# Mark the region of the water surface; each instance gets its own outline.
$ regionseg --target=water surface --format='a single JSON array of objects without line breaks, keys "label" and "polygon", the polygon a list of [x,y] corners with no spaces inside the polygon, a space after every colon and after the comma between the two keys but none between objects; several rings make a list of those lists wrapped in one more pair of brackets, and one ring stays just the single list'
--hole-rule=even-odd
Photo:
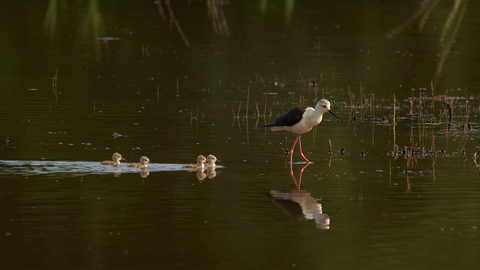
[{"label": "water surface", "polygon": [[[207,269],[261,269],[371,269],[478,268],[480,171],[473,153],[478,152],[479,120],[477,27],[478,5],[475,1],[345,1],[225,2],[212,5],[204,1],[93,1],[73,3],[66,1],[39,1],[27,4],[10,2],[2,11],[2,77],[0,128],[0,257],[7,268],[36,269],[150,269],[154,268]],[[288,149],[297,135],[286,132],[273,132],[261,126],[298,104],[313,106],[322,96],[332,102],[332,109],[343,121],[326,114],[320,126],[302,136],[303,151],[312,163],[307,166],[295,150],[292,165],[283,150],[286,136]],[[147,174],[137,169],[99,167],[98,162],[108,159],[117,151],[130,163],[145,155],[153,162]],[[214,154],[222,161],[213,176],[181,169],[182,164],[193,163],[199,154]],[[413,150],[413,156],[401,153],[403,146]],[[57,73],[56,88],[51,85]]]}]

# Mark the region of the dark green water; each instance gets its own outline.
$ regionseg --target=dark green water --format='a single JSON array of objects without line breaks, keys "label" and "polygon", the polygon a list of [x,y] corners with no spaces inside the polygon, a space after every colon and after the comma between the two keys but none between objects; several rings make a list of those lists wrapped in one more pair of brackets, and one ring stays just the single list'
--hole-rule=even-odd
[{"label": "dark green water", "polygon": [[[1,9],[0,57],[0,258],[5,269],[285,269],[478,269],[480,212],[480,173],[473,159],[480,135],[477,115],[480,111],[478,31],[479,5],[474,1],[233,1],[211,6],[204,1],[173,1],[169,4],[149,1],[56,1],[10,2]],[[332,110],[343,119],[342,123],[329,114],[314,131],[302,135],[302,147],[311,164],[299,175],[305,164],[296,150],[291,172],[282,147],[286,136],[290,147],[296,134],[272,131],[259,127],[300,103],[312,106],[322,96],[332,102]],[[108,159],[117,151],[129,162],[136,162],[145,154],[153,163],[151,172],[143,178],[138,170],[98,170],[96,162]],[[222,161],[215,176],[198,181],[196,173],[178,169],[180,164],[193,163],[198,155],[214,154]],[[410,146],[411,136],[415,151],[413,158],[389,156],[395,146]],[[270,198],[271,191],[302,199],[303,210],[295,203]],[[452,125],[447,129],[449,116],[439,95],[446,95],[453,105]],[[352,123],[349,90],[355,95],[357,121]],[[51,86],[58,67],[58,102]],[[471,128],[464,130],[467,99]],[[427,97],[423,110],[418,108],[420,94]],[[333,143],[333,155],[329,156],[328,139]],[[421,156],[420,146],[433,151]],[[408,101],[416,97],[411,114]],[[436,98],[432,109],[432,81]],[[124,135],[114,139],[113,132]]]}]

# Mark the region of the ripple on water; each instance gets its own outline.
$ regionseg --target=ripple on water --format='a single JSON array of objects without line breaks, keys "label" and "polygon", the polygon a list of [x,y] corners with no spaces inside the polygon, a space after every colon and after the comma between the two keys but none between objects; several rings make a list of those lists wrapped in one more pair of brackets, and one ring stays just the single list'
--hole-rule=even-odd
[{"label": "ripple on water", "polygon": [[[0,174],[13,174],[29,176],[29,175],[52,174],[57,174],[74,176],[78,176],[90,174],[106,174],[129,173],[136,173],[144,171],[149,172],[174,171],[185,171],[186,169],[182,168],[183,164],[153,163],[149,163],[148,169],[144,170],[136,168],[127,167],[127,164],[123,164],[119,167],[100,165],[99,162],[73,161],[36,161],[14,160],[0,160]],[[222,165],[217,165],[217,168],[222,168]]]}]

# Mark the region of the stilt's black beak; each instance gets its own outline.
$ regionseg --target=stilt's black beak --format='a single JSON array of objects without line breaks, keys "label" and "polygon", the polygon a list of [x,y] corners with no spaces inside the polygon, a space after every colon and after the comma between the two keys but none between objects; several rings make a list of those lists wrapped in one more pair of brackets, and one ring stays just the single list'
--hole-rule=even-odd
[{"label": "stilt's black beak", "polygon": [[341,121],[343,121],[341,119],[330,110],[327,110],[338,119]]}]

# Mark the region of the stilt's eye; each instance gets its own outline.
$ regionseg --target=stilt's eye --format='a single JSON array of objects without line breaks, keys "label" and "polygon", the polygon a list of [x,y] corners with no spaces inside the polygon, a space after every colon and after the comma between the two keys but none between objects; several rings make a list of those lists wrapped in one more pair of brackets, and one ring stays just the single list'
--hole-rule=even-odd
[{"label": "stilt's eye", "polygon": [[327,108],[325,107],[327,106],[323,105],[324,108]]}]

